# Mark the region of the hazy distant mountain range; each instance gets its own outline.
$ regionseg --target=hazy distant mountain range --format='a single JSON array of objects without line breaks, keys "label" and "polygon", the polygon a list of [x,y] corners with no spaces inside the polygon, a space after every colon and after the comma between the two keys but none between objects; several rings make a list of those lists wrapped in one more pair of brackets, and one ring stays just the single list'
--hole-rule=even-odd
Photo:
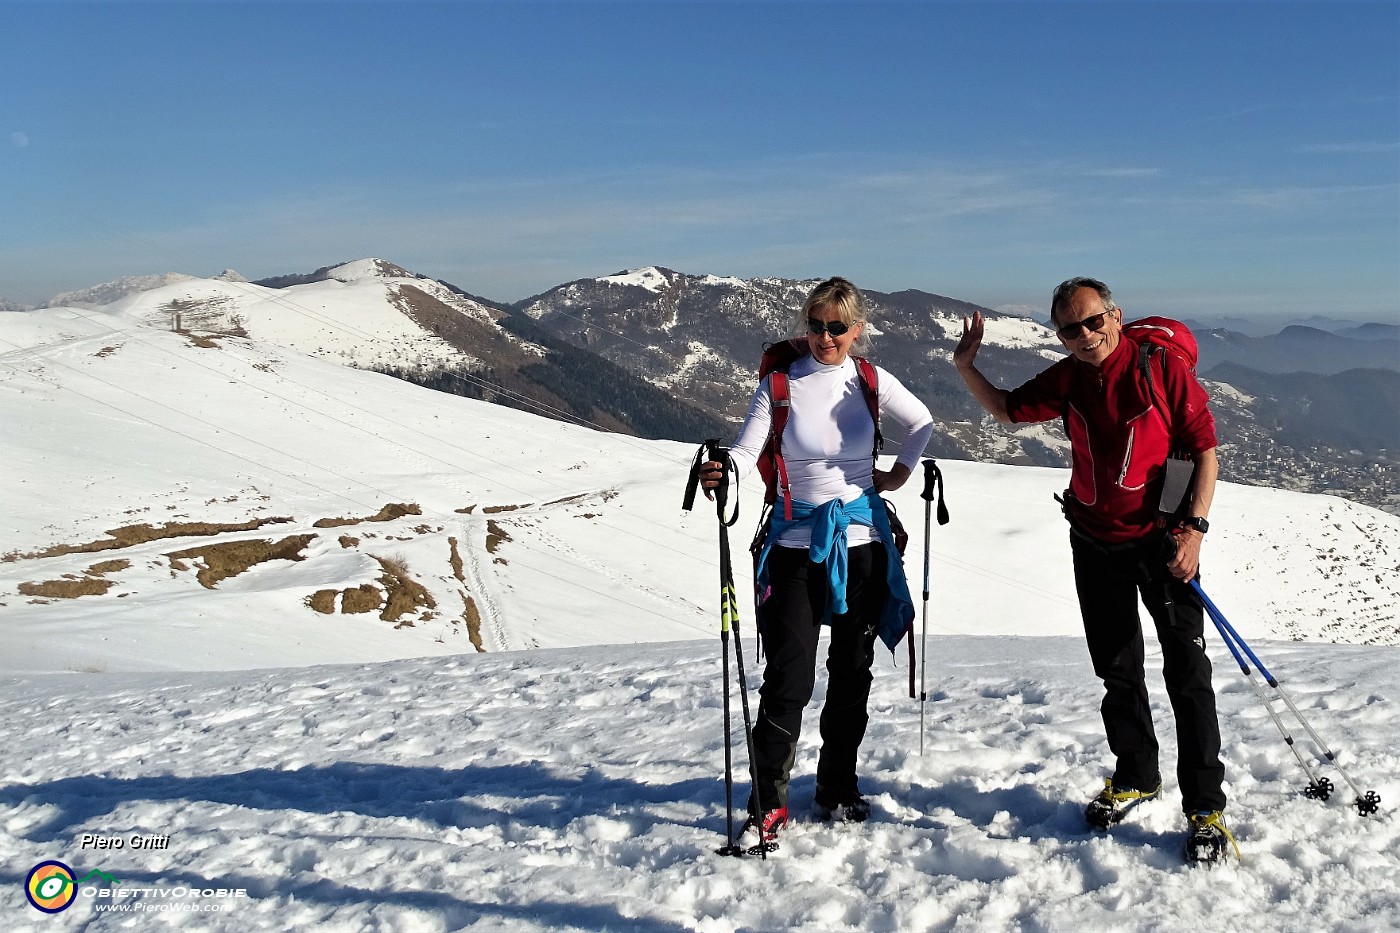
[{"label": "hazy distant mountain range", "polygon": [[[138,315],[150,322],[189,330],[243,334],[364,369],[380,370],[429,387],[640,436],[693,440],[730,434],[747,407],[762,346],[784,336],[813,281],[693,275],[654,266],[570,282],[513,304],[495,302],[380,259],[366,259],[249,283],[232,270],[210,280],[178,275],[132,277],[61,296],[47,304]],[[1400,447],[1400,343],[1394,325],[1347,325],[1340,334],[1300,325],[1260,338],[1221,329],[1198,328],[1201,377],[1212,383],[1226,479],[1309,491],[1334,490],[1368,504],[1400,512],[1396,452]],[[891,293],[866,291],[875,337],[873,356],[929,404],[939,422],[930,454],[994,462],[1064,466],[1068,446],[1057,424],[1004,427],[984,418],[950,362],[964,315],[980,309],[989,319],[983,367],[996,382],[1014,386],[1064,354],[1059,342],[1044,324],[931,293],[909,290]],[[899,434],[892,424],[885,433],[897,444]]]},{"label": "hazy distant mountain range", "polygon": [[1199,371],[1209,374],[1222,364],[1235,364],[1266,373],[1306,372],[1328,374],[1359,368],[1379,368],[1400,370],[1400,328],[1393,325],[1370,324],[1331,331],[1300,325],[1290,325],[1277,334],[1260,337],[1251,337],[1223,329],[1195,330],[1200,348]]}]

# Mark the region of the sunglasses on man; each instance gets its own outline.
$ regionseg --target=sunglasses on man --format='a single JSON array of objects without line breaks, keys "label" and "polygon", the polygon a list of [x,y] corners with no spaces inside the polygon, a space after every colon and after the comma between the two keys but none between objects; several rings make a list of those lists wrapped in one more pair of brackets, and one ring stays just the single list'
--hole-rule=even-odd
[{"label": "sunglasses on man", "polygon": [[1067,341],[1075,339],[1080,335],[1082,329],[1092,332],[1097,332],[1101,330],[1108,312],[1101,312],[1078,321],[1059,327],[1056,332],[1061,339]]},{"label": "sunglasses on man", "polygon": [[850,329],[849,325],[839,320],[824,322],[809,317],[807,323],[810,334],[820,336],[823,332],[828,333],[834,338],[843,336]]}]

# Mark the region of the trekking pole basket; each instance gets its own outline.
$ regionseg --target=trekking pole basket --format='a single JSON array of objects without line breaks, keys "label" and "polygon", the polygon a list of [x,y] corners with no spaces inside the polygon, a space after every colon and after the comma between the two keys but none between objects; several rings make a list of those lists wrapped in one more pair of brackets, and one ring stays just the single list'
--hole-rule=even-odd
[{"label": "trekking pole basket", "polygon": [[[1356,795],[1353,803],[1362,817],[1379,812],[1380,796],[1373,790],[1362,792],[1337,759],[1336,755],[1321,738],[1278,681],[1266,668],[1202,588],[1198,580],[1193,580],[1190,585],[1200,597],[1207,612],[1236,661],[1263,703],[1270,717],[1309,778],[1309,783],[1303,792],[1305,797],[1327,801],[1335,790],[1334,784],[1312,767],[1299,750],[1273,703],[1280,700],[1303,727],[1327,761],[1331,762]],[[1251,661],[1276,695],[1269,696],[1258,683],[1245,657]]]}]

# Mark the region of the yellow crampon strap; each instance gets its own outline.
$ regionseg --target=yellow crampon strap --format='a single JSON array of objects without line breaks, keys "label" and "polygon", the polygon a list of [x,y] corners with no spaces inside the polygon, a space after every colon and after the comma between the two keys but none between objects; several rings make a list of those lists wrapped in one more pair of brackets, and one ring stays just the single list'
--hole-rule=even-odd
[{"label": "yellow crampon strap", "polygon": [[1230,842],[1234,849],[1237,860],[1242,861],[1242,856],[1236,839],[1225,823],[1221,812],[1215,811],[1203,818],[1192,815],[1191,822],[1196,825],[1212,826],[1219,829]]}]

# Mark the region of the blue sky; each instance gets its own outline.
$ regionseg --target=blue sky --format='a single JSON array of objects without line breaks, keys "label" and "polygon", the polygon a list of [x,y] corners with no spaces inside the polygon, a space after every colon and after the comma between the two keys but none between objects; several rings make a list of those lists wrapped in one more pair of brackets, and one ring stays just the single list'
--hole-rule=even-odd
[{"label": "blue sky", "polygon": [[1400,2],[900,3],[17,3],[0,1],[0,298],[29,302],[124,275],[172,271],[211,276],[228,266],[255,279],[367,256],[382,257],[496,300],[515,301],[566,281],[651,264],[697,273],[802,277],[842,274],[873,290],[924,289],[990,306],[1042,311],[1054,283],[1076,273],[1104,277],[1129,309],[1196,317],[1325,315],[1400,323]]}]

